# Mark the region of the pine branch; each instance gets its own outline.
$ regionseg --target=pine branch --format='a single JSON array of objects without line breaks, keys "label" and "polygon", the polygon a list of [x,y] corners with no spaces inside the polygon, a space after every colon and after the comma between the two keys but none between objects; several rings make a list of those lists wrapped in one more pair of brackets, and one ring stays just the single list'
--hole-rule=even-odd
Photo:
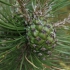
[{"label": "pine branch", "polygon": [[59,21],[54,24],[55,28],[57,26],[59,26],[57,27],[62,26],[67,23],[70,23],[70,13],[67,19],[66,17],[63,21]]},{"label": "pine branch", "polygon": [[29,21],[29,17],[30,18],[27,10],[25,6],[26,6],[26,3],[24,1],[18,0],[17,0],[20,6],[20,9],[23,14],[23,17],[27,20],[25,21]]}]

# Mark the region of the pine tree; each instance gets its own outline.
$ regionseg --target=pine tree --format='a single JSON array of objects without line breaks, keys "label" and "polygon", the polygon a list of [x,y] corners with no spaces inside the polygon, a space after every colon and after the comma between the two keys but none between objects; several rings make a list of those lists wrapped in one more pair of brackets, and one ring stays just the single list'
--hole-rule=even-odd
[{"label": "pine tree", "polygon": [[61,61],[62,61],[66,63],[67,64],[69,64],[70,56],[70,38],[70,34],[67,34],[67,31],[70,31],[70,29],[69,25],[66,25],[66,23],[70,23],[70,14],[68,17],[61,21],[60,20],[58,16],[61,14],[62,16],[67,12],[61,12],[60,9],[64,8],[69,5],[70,5],[70,1],[68,0],[1,0],[0,3],[0,70],[61,70],[62,68],[61,64],[58,63]]}]

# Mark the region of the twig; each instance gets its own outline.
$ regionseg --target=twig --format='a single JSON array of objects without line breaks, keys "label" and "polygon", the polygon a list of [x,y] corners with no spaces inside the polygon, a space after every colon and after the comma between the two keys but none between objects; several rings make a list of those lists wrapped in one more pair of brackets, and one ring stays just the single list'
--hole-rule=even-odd
[{"label": "twig", "polygon": [[23,14],[23,15],[27,22],[28,20],[29,22],[29,15],[27,9],[25,8],[26,2],[25,4],[23,0],[23,3],[22,0],[17,0],[20,6],[20,9]]},{"label": "twig", "polygon": [[51,67],[57,70],[63,70],[61,69],[53,66]]},{"label": "twig", "polygon": [[67,23],[65,22],[70,23],[70,13],[67,19],[66,17],[63,21],[57,22],[53,25],[56,27],[57,26],[61,26],[65,24]]},{"label": "twig", "polygon": [[25,59],[34,67],[38,69],[40,69],[38,67],[34,65],[31,61],[28,60],[26,56],[25,55]]}]

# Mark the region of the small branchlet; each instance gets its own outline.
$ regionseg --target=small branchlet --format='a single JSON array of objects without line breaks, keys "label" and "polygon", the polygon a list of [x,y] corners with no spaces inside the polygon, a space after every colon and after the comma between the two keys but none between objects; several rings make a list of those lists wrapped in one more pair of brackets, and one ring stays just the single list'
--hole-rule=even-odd
[{"label": "small branchlet", "polygon": [[55,28],[57,26],[59,26],[57,27],[62,26],[67,23],[70,23],[70,13],[67,19],[66,17],[63,21],[59,21],[54,24]]},{"label": "small branchlet", "polygon": [[24,0],[23,1],[21,0],[17,0],[20,6],[20,9],[23,14],[23,16],[27,22],[28,20],[29,22],[30,18],[28,12],[28,10],[26,8],[26,4]]}]

